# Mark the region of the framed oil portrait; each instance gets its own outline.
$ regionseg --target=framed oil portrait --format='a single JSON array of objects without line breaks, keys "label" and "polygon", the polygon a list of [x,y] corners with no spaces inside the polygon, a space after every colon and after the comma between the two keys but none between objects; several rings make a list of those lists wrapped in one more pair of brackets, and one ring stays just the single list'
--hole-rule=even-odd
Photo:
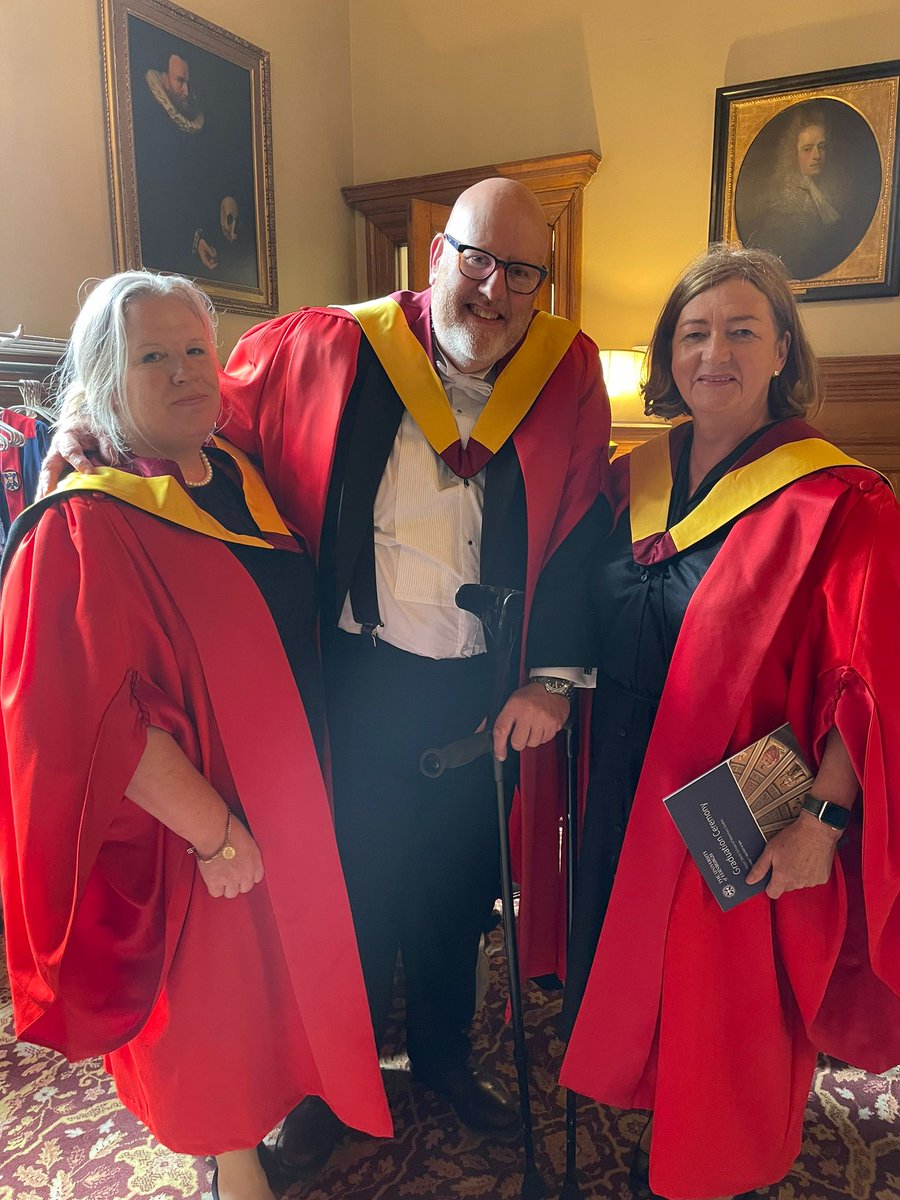
[{"label": "framed oil portrait", "polygon": [[269,53],[165,0],[100,0],[113,242],[117,270],[144,268],[194,277],[221,310],[263,316],[277,313]]},{"label": "framed oil portrait", "polygon": [[764,81],[718,89],[716,101],[710,229],[710,238],[763,247],[779,255],[785,264],[799,298],[806,300],[852,299],[900,294],[900,241],[898,237],[898,205],[900,166],[897,149],[900,60]]}]

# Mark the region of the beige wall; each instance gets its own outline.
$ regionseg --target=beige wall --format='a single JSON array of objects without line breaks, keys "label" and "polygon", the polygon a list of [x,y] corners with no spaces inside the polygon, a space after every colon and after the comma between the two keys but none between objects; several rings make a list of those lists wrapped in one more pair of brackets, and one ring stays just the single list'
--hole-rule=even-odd
[{"label": "beige wall", "polygon": [[[708,221],[715,88],[725,85],[900,57],[900,5],[894,0],[761,0],[742,6],[715,0],[640,0],[630,3],[596,0],[453,0],[447,2],[350,0],[355,178],[360,182],[593,147],[601,149],[603,161],[585,196],[584,326],[602,345],[627,346],[646,341],[665,291],[682,266],[705,245]],[[818,350],[824,354],[900,353],[900,298],[812,303],[803,310]]]},{"label": "beige wall", "polygon": [[[603,344],[625,346],[645,341],[664,292],[679,268],[706,242],[714,92],[720,85],[900,56],[900,4],[893,0],[763,0],[743,9],[713,0],[642,0],[628,5],[605,0],[391,0],[390,4],[367,0],[186,0],[193,11],[272,51],[277,243],[281,309],[340,300],[355,294],[353,226],[339,193],[342,184],[599,146],[604,159],[586,195],[585,327]],[[2,0],[4,36],[0,41],[0,195],[0,330],[23,320],[29,331],[65,335],[74,314],[80,281],[113,270],[96,0]],[[807,322],[822,354],[900,353],[900,297],[881,300],[808,304]],[[221,342],[226,349],[253,320],[224,314]]]},{"label": "beige wall", "polygon": [[[65,336],[77,309],[76,290],[83,280],[113,271],[100,65],[98,5],[95,0],[1,0],[3,35],[0,39],[0,206],[0,331],[23,321],[28,332]],[[271,52],[272,62],[273,128],[278,274],[281,310],[353,295],[355,288],[353,220],[340,199],[339,187],[352,181],[348,0],[185,0],[185,7]],[[227,350],[254,319],[223,313],[220,326],[222,347]]]}]

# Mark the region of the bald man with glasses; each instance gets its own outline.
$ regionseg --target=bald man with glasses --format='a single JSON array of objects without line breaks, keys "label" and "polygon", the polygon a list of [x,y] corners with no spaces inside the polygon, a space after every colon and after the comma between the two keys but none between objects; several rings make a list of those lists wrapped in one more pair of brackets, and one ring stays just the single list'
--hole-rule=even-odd
[{"label": "bald man with glasses", "polygon": [[[547,273],[548,227],[535,195],[517,182],[494,178],[464,191],[430,250],[430,288],[345,308],[303,310],[259,325],[240,340],[229,361],[223,383],[228,439],[260,460],[269,487],[284,517],[304,534],[319,563],[322,597],[321,627],[331,745],[335,823],[376,1033],[381,1038],[387,1018],[398,951],[404,965],[407,1051],[415,1079],[446,1096],[463,1122],[482,1133],[515,1134],[519,1115],[503,1085],[470,1061],[469,1026],[474,1013],[479,940],[499,891],[498,836],[490,761],[484,758],[432,781],[418,772],[421,752],[472,734],[485,717],[490,688],[489,657],[478,620],[453,603],[459,585],[479,582],[523,589],[530,606],[541,570],[576,524],[588,528],[607,465],[610,418],[595,345],[569,321],[534,311],[534,296]],[[279,1147],[287,1170],[306,1173],[323,1163],[345,1128],[320,1100],[311,1096],[286,1121]],[[539,742],[539,725],[564,721],[568,699],[535,683],[533,711],[511,729],[514,749]],[[556,917],[548,915],[541,955],[525,953],[525,963],[540,972],[556,969]],[[526,806],[547,760],[539,750],[522,758],[522,785]],[[546,837],[558,836],[553,796],[542,817]]]}]

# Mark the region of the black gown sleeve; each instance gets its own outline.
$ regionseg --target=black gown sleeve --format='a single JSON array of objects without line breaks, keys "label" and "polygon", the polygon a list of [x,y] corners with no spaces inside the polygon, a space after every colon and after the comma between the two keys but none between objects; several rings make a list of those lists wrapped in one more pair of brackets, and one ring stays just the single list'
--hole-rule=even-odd
[{"label": "black gown sleeve", "polygon": [[527,667],[551,666],[584,668],[597,666],[599,652],[599,636],[591,599],[591,580],[592,566],[611,527],[611,512],[606,496],[600,496],[552,556],[540,576],[535,593],[527,638],[525,659]]}]

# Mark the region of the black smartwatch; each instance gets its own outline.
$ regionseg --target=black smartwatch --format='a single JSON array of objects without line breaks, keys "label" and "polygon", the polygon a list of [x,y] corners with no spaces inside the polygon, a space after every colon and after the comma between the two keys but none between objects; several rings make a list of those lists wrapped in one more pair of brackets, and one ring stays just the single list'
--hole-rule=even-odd
[{"label": "black smartwatch", "polygon": [[850,818],[850,810],[839,805],[820,799],[808,793],[802,804],[802,809],[809,813],[825,825],[840,831],[845,831]]}]

